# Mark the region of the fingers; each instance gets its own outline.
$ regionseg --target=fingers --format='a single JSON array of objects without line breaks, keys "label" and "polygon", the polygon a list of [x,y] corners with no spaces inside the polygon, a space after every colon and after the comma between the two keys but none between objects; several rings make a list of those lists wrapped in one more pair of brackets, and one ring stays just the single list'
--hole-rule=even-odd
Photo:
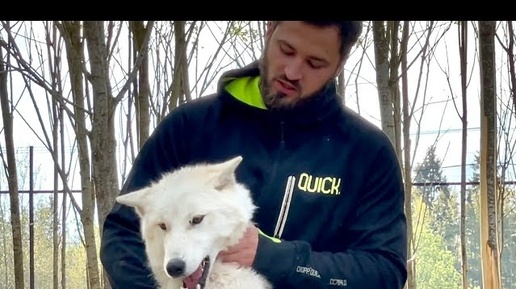
[{"label": "fingers", "polygon": [[231,263],[240,264],[243,260],[243,256],[241,252],[239,251],[234,251],[232,252],[222,252],[218,255],[218,259],[225,263]]}]

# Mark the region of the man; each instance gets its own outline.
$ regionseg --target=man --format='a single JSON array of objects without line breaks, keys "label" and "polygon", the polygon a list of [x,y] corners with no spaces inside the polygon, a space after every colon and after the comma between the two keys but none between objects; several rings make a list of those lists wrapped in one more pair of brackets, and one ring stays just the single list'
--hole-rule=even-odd
[{"label": "man", "polygon": [[[401,289],[406,281],[406,221],[404,213],[404,191],[397,157],[387,137],[377,128],[343,106],[337,93],[334,80],[342,70],[351,50],[361,34],[362,23],[349,21],[331,22],[282,21],[269,23],[264,51],[260,60],[240,70],[229,71],[220,78],[217,93],[184,104],[177,108],[158,126],[139,153],[121,194],[143,187],[162,173],[189,163],[222,161],[241,154],[244,160],[237,170],[237,179],[249,186],[258,209],[255,216],[256,227],[252,225],[238,245],[219,255],[221,260],[252,267],[267,278],[277,288],[338,288]],[[114,289],[131,289],[155,288],[146,263],[144,247],[139,235],[139,225],[135,213],[127,207],[116,204],[104,223],[101,247],[101,259]]]}]

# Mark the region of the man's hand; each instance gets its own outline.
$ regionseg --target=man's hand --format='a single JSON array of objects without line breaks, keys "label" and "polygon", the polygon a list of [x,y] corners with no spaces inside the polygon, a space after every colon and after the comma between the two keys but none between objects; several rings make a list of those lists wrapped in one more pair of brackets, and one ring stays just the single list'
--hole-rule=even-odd
[{"label": "man's hand", "polygon": [[238,263],[240,266],[251,267],[254,261],[256,254],[258,244],[259,236],[258,237],[259,232],[257,228],[252,224],[248,226],[248,227],[241,240],[235,245],[229,248],[225,251],[219,253],[218,257],[222,262],[233,263]]}]

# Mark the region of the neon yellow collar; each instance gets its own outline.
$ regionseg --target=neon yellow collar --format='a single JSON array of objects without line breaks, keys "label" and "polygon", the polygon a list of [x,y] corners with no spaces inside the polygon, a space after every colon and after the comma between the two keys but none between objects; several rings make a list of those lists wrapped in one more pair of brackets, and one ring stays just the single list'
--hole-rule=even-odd
[{"label": "neon yellow collar", "polygon": [[244,77],[236,78],[228,82],[225,88],[229,93],[237,99],[249,105],[262,109],[267,109],[263,101],[261,93],[259,88],[260,78],[259,76],[248,76]]}]

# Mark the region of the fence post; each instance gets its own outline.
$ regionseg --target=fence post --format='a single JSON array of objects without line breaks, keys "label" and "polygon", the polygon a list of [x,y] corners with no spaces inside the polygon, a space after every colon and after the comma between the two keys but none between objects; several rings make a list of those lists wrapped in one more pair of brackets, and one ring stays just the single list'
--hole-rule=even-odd
[{"label": "fence post", "polygon": [[30,269],[29,277],[30,275],[29,283],[30,289],[34,289],[34,278],[35,280],[34,271],[34,202],[33,198],[34,193],[33,182],[33,146],[30,146],[29,155],[29,196],[29,243],[30,241],[29,248],[30,253],[29,259],[30,265]]}]

